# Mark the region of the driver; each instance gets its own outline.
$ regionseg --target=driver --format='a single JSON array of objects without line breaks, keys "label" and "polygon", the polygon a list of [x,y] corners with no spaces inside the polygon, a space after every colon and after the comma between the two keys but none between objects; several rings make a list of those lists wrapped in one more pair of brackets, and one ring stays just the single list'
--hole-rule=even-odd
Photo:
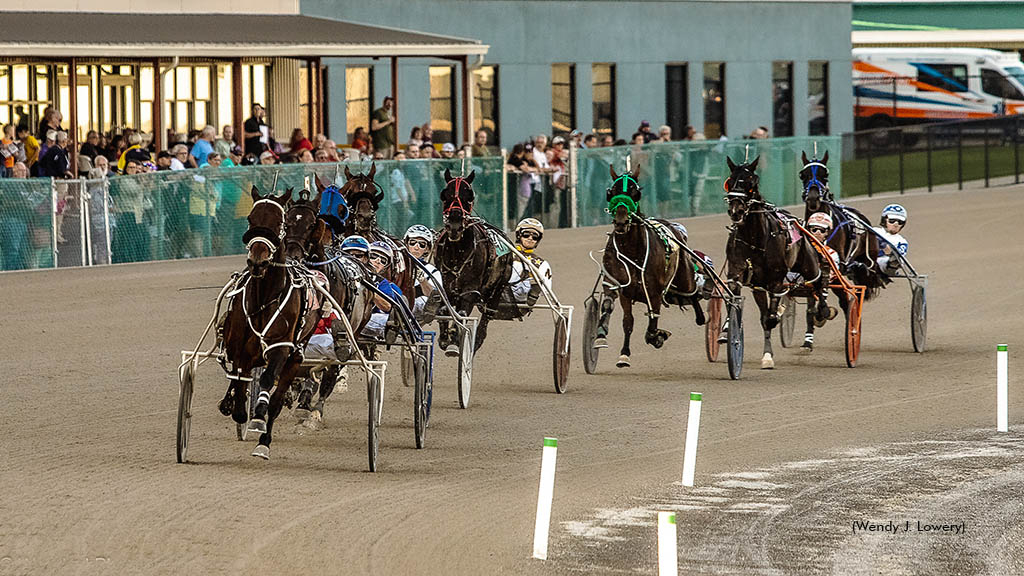
[{"label": "driver", "polygon": [[[541,277],[540,281],[550,290],[552,277],[552,273],[549,263],[534,253],[543,236],[544,230],[542,223],[534,218],[525,218],[519,222],[515,229],[516,249],[528,259],[536,268]],[[540,284],[531,272],[521,260],[517,259],[512,263],[512,272],[509,283],[516,303],[533,306],[539,297],[541,292]]]},{"label": "driver", "polygon": [[889,204],[883,210],[881,216],[881,227],[874,227],[875,231],[885,240],[880,247],[880,252],[876,259],[881,270],[888,275],[892,275],[900,269],[900,258],[894,256],[894,250],[905,257],[908,252],[910,243],[900,234],[907,221],[907,211],[901,204]]},{"label": "driver", "polygon": [[416,319],[422,322],[425,317],[433,317],[432,313],[424,314],[424,310],[433,291],[442,286],[442,279],[438,270],[428,261],[434,241],[434,232],[426,226],[417,224],[409,227],[404,236],[403,241],[410,254],[419,261],[428,272],[429,276],[418,266],[414,266],[415,290],[416,295],[414,301],[413,312]]},{"label": "driver", "polygon": [[[395,300],[402,298],[402,293],[398,286],[392,283],[389,279],[392,273],[392,265],[394,261],[394,253],[391,247],[386,242],[376,241],[369,244],[369,262],[376,273],[381,277],[377,287],[380,292]],[[375,293],[374,298],[375,306],[373,312],[362,333],[375,338],[380,338],[384,336],[385,327],[390,316],[391,302]]]}]

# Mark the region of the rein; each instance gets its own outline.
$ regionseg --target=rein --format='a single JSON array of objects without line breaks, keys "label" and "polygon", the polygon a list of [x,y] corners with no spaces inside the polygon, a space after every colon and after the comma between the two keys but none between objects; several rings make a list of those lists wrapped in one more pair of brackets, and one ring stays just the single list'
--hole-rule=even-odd
[{"label": "rein", "polygon": [[[472,214],[473,201],[468,202],[469,208],[467,209],[463,204],[459,193],[461,185],[465,182],[465,179],[461,177],[456,177],[452,180],[455,186],[454,200],[443,210],[443,214],[446,218],[450,212],[456,207],[460,208],[465,214]],[[471,186],[467,184],[467,185],[472,192]]]}]

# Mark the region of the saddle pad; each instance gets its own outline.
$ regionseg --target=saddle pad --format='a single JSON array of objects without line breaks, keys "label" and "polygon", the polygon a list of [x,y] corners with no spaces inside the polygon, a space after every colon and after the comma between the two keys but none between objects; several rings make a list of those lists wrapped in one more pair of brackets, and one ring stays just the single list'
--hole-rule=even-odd
[{"label": "saddle pad", "polygon": [[499,233],[498,231],[490,228],[484,228],[495,250],[496,257],[500,257],[510,252],[510,248],[507,242],[498,237]]},{"label": "saddle pad", "polygon": [[306,278],[307,282],[306,289],[306,297],[310,310],[315,309],[319,309],[322,304],[321,294],[313,287],[313,282],[326,290],[329,290],[327,276],[318,270],[309,270]]},{"label": "saddle pad", "polygon": [[779,217],[781,222],[788,232],[788,245],[792,245],[798,243],[802,237],[800,230],[795,224],[797,220],[796,218],[783,213],[779,213]]},{"label": "saddle pad", "polygon": [[676,249],[676,243],[670,240],[671,232],[665,224],[655,219],[648,219],[646,220],[657,234],[659,238],[665,246],[666,254],[666,258],[667,260]]}]

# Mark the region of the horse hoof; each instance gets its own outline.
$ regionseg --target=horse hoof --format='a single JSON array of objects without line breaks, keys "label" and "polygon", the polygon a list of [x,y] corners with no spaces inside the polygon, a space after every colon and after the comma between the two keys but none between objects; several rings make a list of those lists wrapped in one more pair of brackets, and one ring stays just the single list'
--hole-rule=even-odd
[{"label": "horse hoof", "polygon": [[294,417],[301,422],[305,421],[310,418],[311,411],[307,408],[296,408],[293,412]]},{"label": "horse hoof", "polygon": [[445,356],[453,358],[459,356],[459,348],[454,344],[450,344],[444,349]]},{"label": "horse hoof", "polygon": [[305,421],[304,424],[305,427],[311,430],[319,430],[322,425],[322,417],[319,411],[314,410],[311,414],[310,418]]},{"label": "horse hoof", "polygon": [[804,341],[800,348],[809,352],[813,351],[813,343],[809,341]]},{"label": "horse hoof", "polygon": [[830,306],[829,307],[828,320],[832,320],[836,318],[838,315],[838,309],[834,307]]},{"label": "horse hoof", "polygon": [[770,315],[766,318],[764,326],[766,330],[772,330],[779,325],[780,317],[777,315]]},{"label": "horse hoof", "polygon": [[248,431],[250,432],[263,434],[267,432],[266,421],[261,419],[253,418],[249,423]]},{"label": "horse hoof", "polygon": [[594,340],[592,348],[596,349],[607,348],[608,344],[607,339],[603,337],[599,337]]},{"label": "horse hoof", "polygon": [[269,446],[267,446],[260,444],[254,450],[251,455],[255,457],[261,458],[265,460],[269,460],[270,455]]},{"label": "horse hoof", "polygon": [[625,355],[620,355],[616,363],[616,367],[621,368],[627,368],[631,366],[629,356]]},{"label": "horse hoof", "polygon": [[761,361],[761,369],[773,369],[775,366],[773,358],[770,353],[765,353]]},{"label": "horse hoof", "polygon": [[233,412],[234,406],[233,400],[226,397],[221,400],[218,406],[219,411],[225,416],[232,416]]}]

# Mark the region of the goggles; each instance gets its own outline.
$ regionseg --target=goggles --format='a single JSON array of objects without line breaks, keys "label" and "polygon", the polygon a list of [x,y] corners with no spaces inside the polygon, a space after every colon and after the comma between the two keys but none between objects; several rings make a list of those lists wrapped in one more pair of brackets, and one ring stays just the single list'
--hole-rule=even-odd
[{"label": "goggles", "polygon": [[523,238],[531,239],[537,241],[541,240],[541,235],[533,231],[527,230],[520,233],[518,237]]},{"label": "goggles", "polygon": [[430,244],[426,240],[413,238],[406,241],[406,245],[412,247],[420,247],[426,249],[430,247]]},{"label": "goggles", "polygon": [[386,266],[390,266],[390,259],[386,255],[378,254],[372,254],[368,257],[370,262],[380,262]]}]

